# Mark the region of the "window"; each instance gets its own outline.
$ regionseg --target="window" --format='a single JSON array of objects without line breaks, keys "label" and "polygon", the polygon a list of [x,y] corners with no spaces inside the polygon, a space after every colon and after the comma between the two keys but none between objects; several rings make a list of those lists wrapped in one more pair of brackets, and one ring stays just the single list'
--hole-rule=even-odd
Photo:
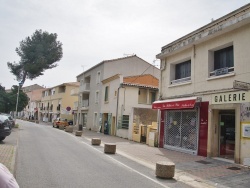
[{"label": "window", "polygon": [[94,113],[94,126],[97,127],[98,123],[97,125],[98,121],[98,118],[97,113]]},{"label": "window", "polygon": [[217,76],[229,73],[234,71],[234,61],[233,50],[233,46],[231,46],[215,51],[214,52],[214,69],[211,73],[210,71],[210,76]]},{"label": "window", "polygon": [[109,86],[106,86],[105,89],[105,96],[104,101],[107,102],[108,102],[109,98]]},{"label": "window", "polygon": [[101,80],[101,79],[100,76],[101,78],[101,73],[99,72],[97,72],[97,79],[96,83],[99,84]]},{"label": "window", "polygon": [[191,78],[191,60],[190,60],[183,62],[175,65],[175,73],[174,80],[171,81],[171,84],[175,84],[180,82],[189,81]]},{"label": "window", "polygon": [[52,89],[51,91],[51,95],[55,95],[55,89]]},{"label": "window", "polygon": [[129,127],[129,115],[123,115],[122,120],[122,124],[121,128],[124,129],[128,129]]},{"label": "window", "polygon": [[156,92],[150,92],[150,104],[152,104],[155,100],[156,102]]},{"label": "window", "polygon": [[98,103],[99,101],[99,91],[96,91],[95,99],[95,103]]},{"label": "window", "polygon": [[190,77],[191,75],[191,60],[184,62],[176,65],[175,74],[176,72],[175,77],[176,81],[178,79],[187,78],[185,77]]}]

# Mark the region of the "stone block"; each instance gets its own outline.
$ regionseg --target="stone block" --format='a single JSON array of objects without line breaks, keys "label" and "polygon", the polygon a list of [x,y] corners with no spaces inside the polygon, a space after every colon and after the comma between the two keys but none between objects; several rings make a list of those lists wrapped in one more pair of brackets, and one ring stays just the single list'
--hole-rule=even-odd
[{"label": "stone block", "polygon": [[64,130],[64,125],[59,125],[59,129],[62,130]]},{"label": "stone block", "polygon": [[91,143],[93,145],[100,145],[101,143],[101,139],[99,138],[92,138]]},{"label": "stone block", "polygon": [[75,134],[75,136],[82,136],[82,131],[76,131]]},{"label": "stone block", "polygon": [[66,126],[65,129],[66,132],[73,133],[73,126]]},{"label": "stone block", "polygon": [[175,171],[175,164],[173,162],[161,161],[159,162],[157,162],[156,165],[156,169],[155,173],[157,177],[161,178],[170,179],[174,177]]},{"label": "stone block", "polygon": [[116,152],[116,144],[111,143],[108,143],[104,144],[104,153],[111,154],[115,154]]}]

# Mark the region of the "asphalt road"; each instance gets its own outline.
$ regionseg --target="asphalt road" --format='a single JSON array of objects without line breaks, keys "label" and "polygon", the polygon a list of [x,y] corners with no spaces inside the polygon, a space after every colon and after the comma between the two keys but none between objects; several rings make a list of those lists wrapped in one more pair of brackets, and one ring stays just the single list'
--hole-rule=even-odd
[{"label": "asphalt road", "polygon": [[80,138],[73,135],[52,127],[28,122],[21,121],[19,123],[20,127],[19,134],[19,139],[16,164],[16,178],[21,188],[76,188],[80,187],[97,188],[99,187],[104,188],[108,187],[109,188],[141,187],[145,188],[162,187],[168,187],[164,184],[164,180],[158,179],[155,176],[153,170],[145,167],[118,154],[112,155],[104,154],[102,146],[91,146],[90,141],[80,137]]}]

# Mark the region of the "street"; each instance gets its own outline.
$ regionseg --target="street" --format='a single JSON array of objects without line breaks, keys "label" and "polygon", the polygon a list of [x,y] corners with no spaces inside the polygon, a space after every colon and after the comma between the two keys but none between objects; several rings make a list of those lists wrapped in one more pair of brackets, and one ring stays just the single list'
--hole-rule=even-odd
[{"label": "street", "polygon": [[157,179],[154,174],[154,171],[117,154],[113,155],[108,155],[103,153],[103,147],[99,146],[92,146],[89,141],[74,136],[70,134],[50,126],[41,125],[29,122],[21,121],[20,122],[18,150],[17,154],[16,177],[17,181],[22,188],[57,187],[140,187],[167,187],[162,179]]}]

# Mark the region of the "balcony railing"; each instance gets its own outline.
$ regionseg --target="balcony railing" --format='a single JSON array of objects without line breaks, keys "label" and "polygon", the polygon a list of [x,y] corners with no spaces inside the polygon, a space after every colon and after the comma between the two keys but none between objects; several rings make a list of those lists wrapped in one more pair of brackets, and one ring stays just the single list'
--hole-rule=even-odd
[{"label": "balcony railing", "polygon": [[191,77],[187,77],[179,79],[175,80],[173,80],[172,79],[171,84],[178,84],[179,83],[191,81]]},{"label": "balcony railing", "polygon": [[227,74],[234,72],[234,67],[224,67],[226,68],[217,69],[211,72],[210,73],[210,77],[213,76],[219,76]]},{"label": "balcony railing", "polygon": [[89,106],[89,100],[88,99],[86,100],[82,100],[81,107],[84,108],[88,108]]},{"label": "balcony railing", "polygon": [[90,83],[84,83],[84,84],[80,86],[80,88],[79,92],[83,93],[86,92],[90,92]]},{"label": "balcony railing", "polygon": [[79,88],[74,88],[76,89],[72,89],[70,95],[73,96],[78,96],[79,90]]}]

